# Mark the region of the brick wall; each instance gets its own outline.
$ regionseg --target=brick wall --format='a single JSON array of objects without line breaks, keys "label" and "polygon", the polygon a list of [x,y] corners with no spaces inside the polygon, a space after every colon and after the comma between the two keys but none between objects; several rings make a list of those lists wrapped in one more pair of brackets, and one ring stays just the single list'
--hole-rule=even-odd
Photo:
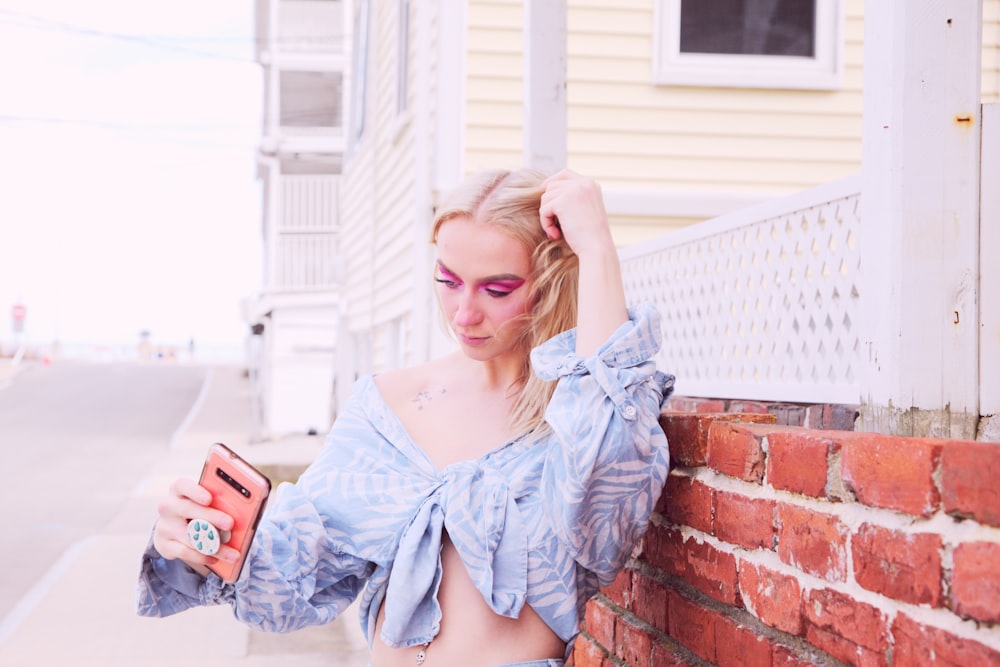
[{"label": "brick wall", "polygon": [[576,667],[649,666],[787,667],[810,665],[1000,667],[1000,444],[894,436],[778,425],[774,413],[664,413],[661,420],[671,445],[673,469],[646,536],[617,580],[589,603],[573,661]]}]

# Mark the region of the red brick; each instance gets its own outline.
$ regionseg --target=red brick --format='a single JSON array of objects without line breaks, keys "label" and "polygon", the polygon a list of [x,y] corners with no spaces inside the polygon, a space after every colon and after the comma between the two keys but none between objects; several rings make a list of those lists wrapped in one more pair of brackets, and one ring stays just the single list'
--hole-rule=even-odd
[{"label": "red brick", "polygon": [[856,667],[889,667],[888,658],[885,651],[879,652],[860,646],[837,634],[811,625],[807,625],[806,632],[806,638],[809,643],[843,662]]},{"label": "red brick", "polygon": [[700,414],[662,413],[659,420],[668,440],[672,465],[678,465],[688,467],[704,466],[706,459],[708,430],[713,420],[718,418],[718,414]]},{"label": "red brick", "polygon": [[944,510],[951,514],[973,518],[982,523],[1000,527],[1000,486],[995,481],[1000,478],[1000,447],[995,443],[964,441],[946,441],[942,450],[941,465],[941,496]]},{"label": "red brick", "polygon": [[1000,623],[1000,544],[985,542],[962,543],[954,548],[951,587],[954,612],[960,616],[987,623]]},{"label": "red brick", "polygon": [[749,414],[769,414],[769,404],[757,401],[731,400],[728,407],[730,412]]},{"label": "red brick", "polygon": [[690,414],[665,412],[660,415],[659,421],[670,443],[672,464],[688,467],[697,467],[706,465],[706,458],[709,428],[714,421],[738,421],[758,423],[773,423],[774,419],[773,415],[748,415],[733,413],[701,414]]},{"label": "red brick", "polygon": [[768,435],[767,481],[774,488],[817,498],[827,498],[828,464],[830,455],[839,450],[839,444],[824,434],[812,432],[802,429],[777,431]]},{"label": "red brick", "polygon": [[668,619],[668,587],[637,572],[633,575],[633,612],[641,619],[665,633],[669,632]]},{"label": "red brick", "polygon": [[735,556],[717,549],[707,542],[699,542],[693,538],[684,541],[684,549],[687,563],[684,576],[687,582],[718,601],[732,605],[738,603],[738,592],[736,562]]},{"label": "red brick", "polygon": [[829,581],[845,581],[847,573],[847,556],[846,545],[848,529],[837,517],[823,514],[783,503],[777,506],[778,526],[778,553],[782,562]]},{"label": "red brick", "polygon": [[610,661],[606,659],[607,653],[603,648],[596,644],[589,638],[583,635],[579,635],[574,644],[572,657],[574,667],[609,667]]},{"label": "red brick", "polygon": [[753,498],[716,490],[715,513],[715,534],[719,539],[751,550],[761,548],[773,550],[775,540],[774,517],[776,504],[773,500]]},{"label": "red brick", "polygon": [[921,624],[902,613],[898,613],[892,627],[894,644],[893,667],[1000,667],[1000,652],[973,640],[959,637],[942,629]]},{"label": "red brick", "polygon": [[802,427],[805,422],[806,414],[806,406],[783,403],[775,403],[770,406],[770,411],[775,415],[777,424]]},{"label": "red brick", "polygon": [[812,429],[851,431],[855,431],[855,423],[859,414],[859,409],[857,405],[832,404],[825,404],[821,405],[812,405],[807,407],[806,425]]},{"label": "red brick", "polygon": [[756,484],[762,483],[765,466],[765,457],[762,445],[764,434],[739,423],[731,423],[717,421],[709,427],[706,462],[709,467],[725,475]]},{"label": "red brick", "polygon": [[631,609],[632,591],[632,570],[628,568],[624,568],[619,573],[611,584],[601,589],[601,592],[609,598],[614,603],[626,609]]},{"label": "red brick", "polygon": [[800,586],[796,578],[783,575],[763,566],[757,566],[747,561],[741,561],[739,565],[739,582],[741,597],[746,608],[764,623],[779,630],[795,635],[801,634],[803,628],[801,611]]},{"label": "red brick", "polygon": [[660,499],[660,513],[672,523],[689,526],[711,535],[713,531],[713,489],[704,483],[687,475],[672,471],[667,479],[665,490]]},{"label": "red brick", "polygon": [[943,601],[941,548],[943,543],[939,535],[927,533],[921,534],[910,534],[865,523],[852,538],[852,552],[856,580],[862,587],[900,601],[939,607]]},{"label": "red brick", "polygon": [[653,645],[652,660],[650,667],[694,667],[694,663],[687,660],[679,654],[675,647],[669,645],[657,643]]},{"label": "red brick", "polygon": [[594,599],[588,602],[586,606],[584,624],[587,633],[600,645],[609,650],[614,647],[615,635],[615,626],[617,617],[612,610],[599,600]]},{"label": "red brick", "polygon": [[943,441],[928,439],[895,437],[869,433],[846,435],[842,442],[841,473],[844,481],[861,503],[871,506],[895,510],[918,516],[930,516],[938,509],[940,498],[933,476],[939,465]]},{"label": "red brick", "polygon": [[646,631],[619,618],[616,629],[615,655],[629,665],[649,665],[651,660],[653,640]]},{"label": "red brick", "polygon": [[682,533],[678,530],[650,523],[643,538],[645,547],[639,558],[644,561],[668,574],[676,576],[684,576],[686,565]]},{"label": "red brick", "polygon": [[721,413],[726,411],[726,401],[718,399],[710,399],[693,397],[673,396],[668,401],[666,407],[667,411],[685,413]]},{"label": "red brick", "polygon": [[810,659],[802,656],[797,653],[790,647],[778,644],[774,644],[772,651],[773,655],[772,662],[772,667],[815,667],[817,663]]},{"label": "red brick", "polygon": [[758,635],[746,626],[724,616],[720,616],[716,622],[716,662],[719,667],[771,667],[772,661],[771,644],[763,637]]},{"label": "red brick", "polygon": [[708,610],[681,596],[675,591],[671,591],[669,601],[669,614],[670,636],[702,658],[711,662],[715,662],[715,631],[716,615]]},{"label": "red brick", "polygon": [[827,589],[811,591],[803,602],[803,615],[807,622],[818,628],[835,634],[855,644],[877,652],[884,652],[888,647],[889,641],[888,622],[884,613],[869,604],[858,601],[845,594]]}]

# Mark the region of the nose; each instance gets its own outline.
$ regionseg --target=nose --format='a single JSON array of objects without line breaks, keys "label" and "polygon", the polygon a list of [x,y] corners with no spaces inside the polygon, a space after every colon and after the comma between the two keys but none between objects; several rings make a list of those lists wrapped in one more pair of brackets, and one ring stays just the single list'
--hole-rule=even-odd
[{"label": "nose", "polygon": [[459,297],[456,309],[453,317],[453,321],[456,326],[465,328],[466,327],[474,326],[482,321],[483,317],[482,312],[478,306],[475,293],[470,290],[464,293]]}]

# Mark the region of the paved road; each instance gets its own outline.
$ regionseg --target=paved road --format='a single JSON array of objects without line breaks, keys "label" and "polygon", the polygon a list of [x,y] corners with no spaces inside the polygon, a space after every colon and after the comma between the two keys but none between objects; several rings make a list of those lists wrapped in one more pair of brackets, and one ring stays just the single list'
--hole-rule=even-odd
[{"label": "paved road", "polygon": [[70,546],[102,529],[117,512],[132,491],[147,474],[153,462],[164,456],[172,437],[196,403],[208,370],[193,366],[142,364],[98,364],[61,362],[52,366],[34,365],[25,369],[10,386],[0,389],[0,514],[3,518],[5,538],[0,541],[0,618],[4,617],[18,601]]},{"label": "paved road", "polygon": [[0,541],[0,665],[99,667],[327,667],[365,667],[368,653],[353,605],[331,624],[278,636],[254,630],[234,621],[227,606],[198,608],[168,618],[150,619],[135,615],[135,584],[140,555],[155,517],[156,504],[176,476],[197,477],[209,442],[225,441],[263,469],[298,470],[316,456],[323,438],[295,434],[260,443],[253,434],[252,390],[241,368],[186,366],[166,363],[90,365],[61,360],[51,365],[21,366],[16,376],[0,359],[0,469],[5,475],[0,490],[0,513],[5,531]]}]

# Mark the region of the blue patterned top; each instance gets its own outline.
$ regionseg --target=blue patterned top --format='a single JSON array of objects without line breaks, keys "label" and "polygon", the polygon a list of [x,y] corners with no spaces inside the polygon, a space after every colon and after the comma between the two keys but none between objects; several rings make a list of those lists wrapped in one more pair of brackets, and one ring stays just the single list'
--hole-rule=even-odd
[{"label": "blue patterned top", "polygon": [[371,647],[381,602],[387,599],[381,639],[391,647],[409,647],[431,641],[439,631],[441,612],[436,596],[441,577],[439,550],[445,529],[484,600],[498,614],[515,619],[528,603],[556,634],[571,645],[587,599],[615,578],[643,533],[668,473],[668,446],[658,420],[662,403],[673,389],[673,378],[656,370],[651,358],[660,346],[659,314],[650,306],[642,306],[587,360],[575,354],[575,329],[556,336],[531,352],[532,365],[540,378],[559,381],[545,416],[552,429],[539,438],[520,437],[474,460],[462,461],[439,470],[410,438],[368,375],[357,381],[352,398],[337,419],[318,458],[294,485],[282,484],[263,517],[240,579],[230,586],[214,575],[204,579],[180,561],[163,559],[150,544],[145,553],[138,588],[138,612],[146,616],[166,616],[197,605],[229,603],[238,619],[266,630],[285,632],[331,621],[360,595],[361,624]]}]

